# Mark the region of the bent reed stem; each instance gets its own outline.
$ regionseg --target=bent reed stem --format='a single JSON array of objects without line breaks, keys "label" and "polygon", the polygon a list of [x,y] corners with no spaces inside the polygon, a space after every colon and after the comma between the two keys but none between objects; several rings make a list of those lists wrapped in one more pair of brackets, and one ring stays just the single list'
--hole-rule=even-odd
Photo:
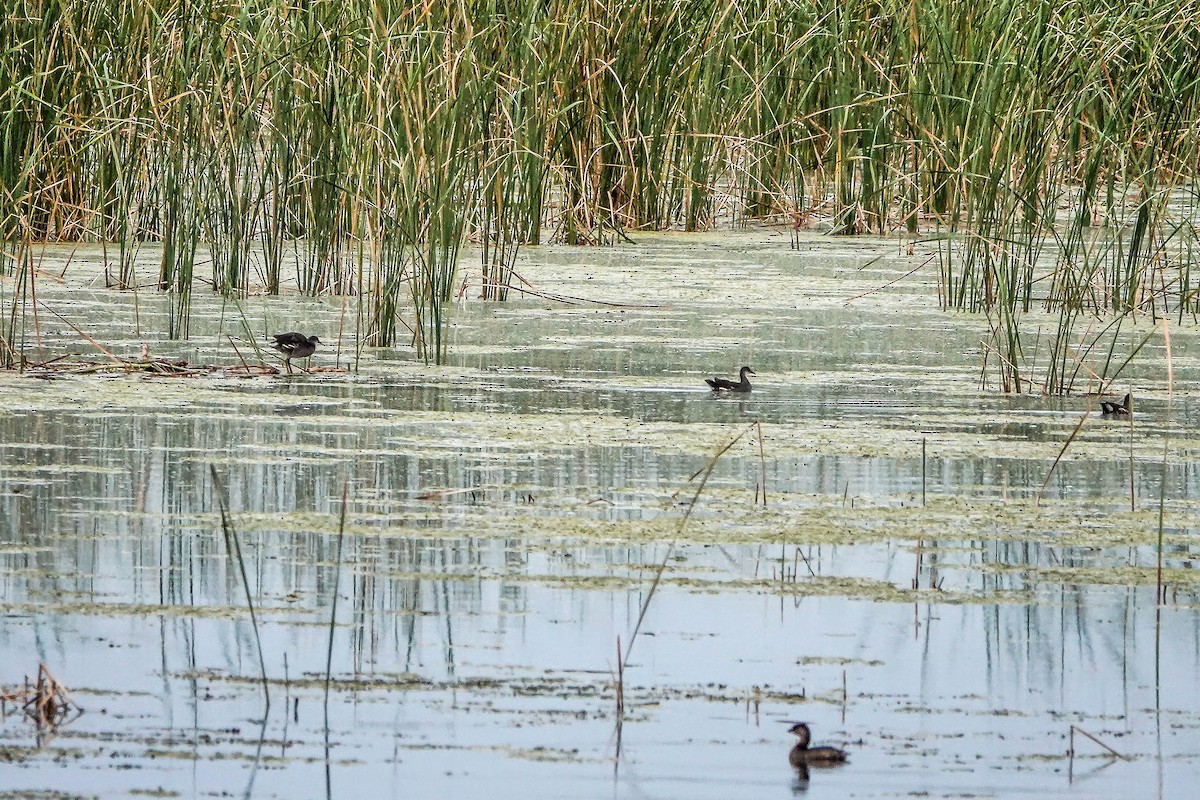
[{"label": "bent reed stem", "polygon": [[240,541],[227,506],[224,490],[215,466],[210,465],[210,473],[220,514],[221,526],[228,555],[233,558],[237,565],[252,625],[252,630],[259,662],[264,698],[264,719],[270,708],[269,684],[257,618]]}]

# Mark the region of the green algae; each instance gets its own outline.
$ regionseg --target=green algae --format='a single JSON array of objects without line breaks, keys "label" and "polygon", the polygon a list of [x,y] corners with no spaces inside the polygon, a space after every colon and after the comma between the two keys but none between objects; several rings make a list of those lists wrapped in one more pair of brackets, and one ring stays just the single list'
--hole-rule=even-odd
[{"label": "green algae", "polygon": [[129,791],[130,796],[142,797],[163,798],[183,796],[181,792],[176,792],[161,788],[149,789],[139,789],[135,788]]},{"label": "green algae", "polygon": [[885,662],[878,660],[868,660],[853,658],[841,658],[825,656],[810,656],[797,659],[796,663],[803,665],[840,666],[865,666],[869,667],[878,666],[883,666]]},{"label": "green algae", "polygon": [[[68,615],[116,617],[141,617],[162,616],[176,618],[239,619],[249,616],[246,607],[210,605],[186,605],[171,603],[85,602],[61,600],[56,592],[45,592],[48,599],[30,603],[11,603],[5,606],[13,613],[32,615]],[[285,612],[288,616],[314,614],[315,610],[285,606],[275,607],[255,605],[256,611],[270,616],[274,612]]]},{"label": "green algae", "polygon": [[505,747],[492,747],[487,749],[503,753],[511,757],[529,761],[542,762],[594,763],[602,763],[608,759],[588,758],[581,757],[579,748],[566,749],[543,746],[525,748]]},{"label": "green algae", "polygon": [[[29,758],[37,752],[37,748],[31,747],[23,747],[11,745],[0,746],[0,763],[19,763]],[[4,797],[6,793],[0,791],[0,797]]]},{"label": "green algae", "polygon": [[1047,585],[1119,586],[1124,587],[1155,585],[1160,579],[1165,586],[1177,589],[1181,588],[1200,589],[1200,569],[1164,568],[1160,573],[1154,565],[1141,565],[1114,563],[1109,562],[1099,566],[1078,566],[1066,567],[990,564],[982,565],[981,569],[992,572],[1018,572],[1031,582]]},{"label": "green algae", "polygon": [[[462,533],[453,527],[413,527],[452,514],[470,518],[473,539],[525,537],[542,550],[561,541],[573,544],[648,544],[673,541],[698,545],[728,544],[847,545],[928,540],[949,548],[948,539],[1037,542],[1067,547],[1104,547],[1154,545],[1158,538],[1159,512],[1154,509],[1130,512],[1115,505],[1084,505],[1071,501],[994,500],[989,498],[939,497],[922,506],[916,498],[857,498],[852,506],[833,496],[773,494],[771,507],[763,510],[745,490],[707,488],[695,513],[682,528],[683,511],[663,506],[670,498],[659,496],[647,510],[653,513],[645,519],[610,519],[593,516],[591,502],[578,497],[540,498],[536,507],[516,502],[479,501],[446,509],[436,503],[412,500],[395,502],[409,509],[383,514],[353,512],[345,531],[351,536],[379,538],[457,539]],[[234,521],[241,532],[310,532],[330,535],[335,532],[337,516],[295,512],[287,514],[235,514]],[[1200,500],[1170,502],[1162,515],[1165,544],[1186,545],[1193,541],[1193,523],[1200,511]],[[197,526],[215,525],[215,518],[192,520]],[[720,509],[719,520],[705,511]],[[517,494],[524,487],[508,487]]]},{"label": "green algae", "polygon": [[[756,577],[729,575],[677,552],[665,570],[662,584],[696,592],[751,592],[793,597],[832,596],[895,603],[1037,602],[1033,590],[1041,584],[1142,585],[1156,582],[1155,569],[1132,564],[1115,549],[1156,545],[1158,513],[1118,511],[1066,501],[997,501],[959,497],[935,498],[925,505],[892,497],[874,505],[860,497],[853,505],[835,497],[775,495],[772,505],[765,510],[740,490],[718,487],[706,492],[686,526],[681,527],[682,511],[657,512],[651,518],[617,520],[588,516],[588,506],[577,500],[548,511],[546,505],[486,502],[445,511],[440,504],[409,500],[401,505],[419,507],[405,513],[373,514],[354,512],[344,532],[351,540],[416,542],[427,548],[440,541],[459,541],[462,535],[458,525],[469,524],[472,540],[521,539],[527,552],[564,553],[597,546],[654,546],[673,541],[679,546],[767,546],[800,550],[762,558],[763,573]],[[783,577],[800,562],[804,548],[861,546],[881,543],[942,559],[941,570],[967,569],[982,573],[1019,572],[1026,582],[1025,589],[911,587],[882,580],[839,576]],[[633,561],[598,571],[585,563],[560,562],[551,571],[528,569],[521,558],[502,570],[466,564],[454,569],[386,569],[364,552],[348,561],[354,571],[395,581],[474,581],[483,579],[596,592],[630,591],[644,585],[660,565],[654,561]],[[289,514],[241,513],[233,517],[241,535],[267,541],[279,536],[309,534],[332,537],[338,532],[336,515],[293,512]],[[241,616],[242,608],[73,602],[54,594],[43,604],[16,607],[65,614]],[[1011,566],[983,556],[990,547],[1014,543],[1077,549],[1094,553],[1087,565],[1069,567]],[[1166,546],[1190,546],[1190,523],[1197,512],[1194,503],[1174,503],[1164,516]],[[1181,566],[1170,555],[1163,580],[1177,587],[1195,585],[1200,571]],[[284,547],[276,557],[299,564],[333,566],[297,549]],[[267,602],[264,613],[294,612],[296,597],[276,592],[280,607]],[[190,521],[195,528],[217,528],[216,515]],[[449,513],[456,525],[428,526]],[[720,508],[719,520],[707,510]]]}]

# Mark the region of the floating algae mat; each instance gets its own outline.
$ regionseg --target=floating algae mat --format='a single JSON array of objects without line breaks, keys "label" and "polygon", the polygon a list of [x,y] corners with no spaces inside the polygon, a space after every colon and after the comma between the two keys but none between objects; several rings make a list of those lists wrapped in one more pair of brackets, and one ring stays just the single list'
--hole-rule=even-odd
[{"label": "floating algae mat", "polygon": [[[47,249],[41,268],[66,280],[37,288],[42,310],[20,343],[29,361],[82,364],[140,357],[256,370],[189,375],[67,370],[0,374],[1,685],[13,692],[45,662],[83,712],[51,728],[8,701],[0,725],[1,797],[649,797],[786,796],[801,789],[816,797],[1186,797],[1200,774],[1200,583],[1197,579],[1197,337],[1172,329],[1174,392],[1169,398],[1163,347],[1147,345],[1120,378],[1137,395],[1134,423],[1086,414],[1097,398],[1008,396],[984,386],[984,320],[937,311],[927,269],[886,240],[810,240],[791,251],[787,237],[751,232],[642,238],[610,249],[527,248],[517,271],[540,292],[607,303],[519,298],[505,304],[467,303],[454,311],[450,365],[427,368],[402,351],[355,348],[342,300],[193,298],[192,340],[162,339],[159,297],[97,289],[79,254]],[[789,723],[811,723],[815,742],[849,750],[849,764],[800,776],[788,767]],[[270,376],[266,336],[286,329],[321,335],[309,374]],[[757,373],[751,394],[714,397],[702,378],[735,375],[744,363]],[[623,724],[616,713],[618,645],[625,655]],[[1152,328],[1148,322],[1121,342],[1130,349]],[[236,542],[222,531],[221,498]]]}]

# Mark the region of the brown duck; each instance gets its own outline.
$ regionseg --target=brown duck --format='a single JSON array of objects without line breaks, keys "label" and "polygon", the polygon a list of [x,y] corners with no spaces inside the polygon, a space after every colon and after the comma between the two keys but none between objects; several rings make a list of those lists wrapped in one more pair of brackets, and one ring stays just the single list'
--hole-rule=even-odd
[{"label": "brown duck", "polygon": [[788,731],[797,736],[798,740],[789,753],[789,763],[793,768],[800,769],[810,766],[824,766],[838,764],[846,761],[848,757],[846,751],[833,747],[826,746],[810,747],[811,733],[808,725],[803,722],[794,724]]},{"label": "brown duck", "polygon": [[750,392],[752,388],[747,376],[757,374],[748,366],[742,366],[740,372],[739,377],[739,381],[735,382],[731,380],[717,377],[704,379],[714,392],[728,391],[733,392]]}]

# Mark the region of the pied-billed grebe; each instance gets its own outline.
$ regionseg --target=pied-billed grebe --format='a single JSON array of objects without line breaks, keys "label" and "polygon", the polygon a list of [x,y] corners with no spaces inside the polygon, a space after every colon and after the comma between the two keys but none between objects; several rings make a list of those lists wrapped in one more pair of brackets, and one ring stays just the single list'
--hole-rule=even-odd
[{"label": "pied-billed grebe", "polygon": [[1132,415],[1133,403],[1133,398],[1131,393],[1127,393],[1121,402],[1101,401],[1101,405],[1102,415],[1112,417],[1129,417]]},{"label": "pied-billed grebe", "polygon": [[274,342],[270,345],[278,351],[283,354],[285,365],[289,374],[291,373],[290,359],[295,358],[308,358],[314,353],[320,341],[316,335],[309,336],[296,332],[289,332],[274,335]]},{"label": "pied-billed grebe", "polygon": [[799,768],[810,766],[831,765],[845,762],[849,755],[843,750],[828,746],[810,747],[811,734],[808,724],[801,722],[793,725],[788,731],[798,737],[798,741],[789,753],[789,762],[792,767]]},{"label": "pied-billed grebe", "polygon": [[748,366],[742,366],[740,372],[740,380],[737,382],[722,378],[713,378],[705,379],[706,383],[715,391],[750,392],[752,387],[747,377],[748,374],[752,375],[757,374]]}]

